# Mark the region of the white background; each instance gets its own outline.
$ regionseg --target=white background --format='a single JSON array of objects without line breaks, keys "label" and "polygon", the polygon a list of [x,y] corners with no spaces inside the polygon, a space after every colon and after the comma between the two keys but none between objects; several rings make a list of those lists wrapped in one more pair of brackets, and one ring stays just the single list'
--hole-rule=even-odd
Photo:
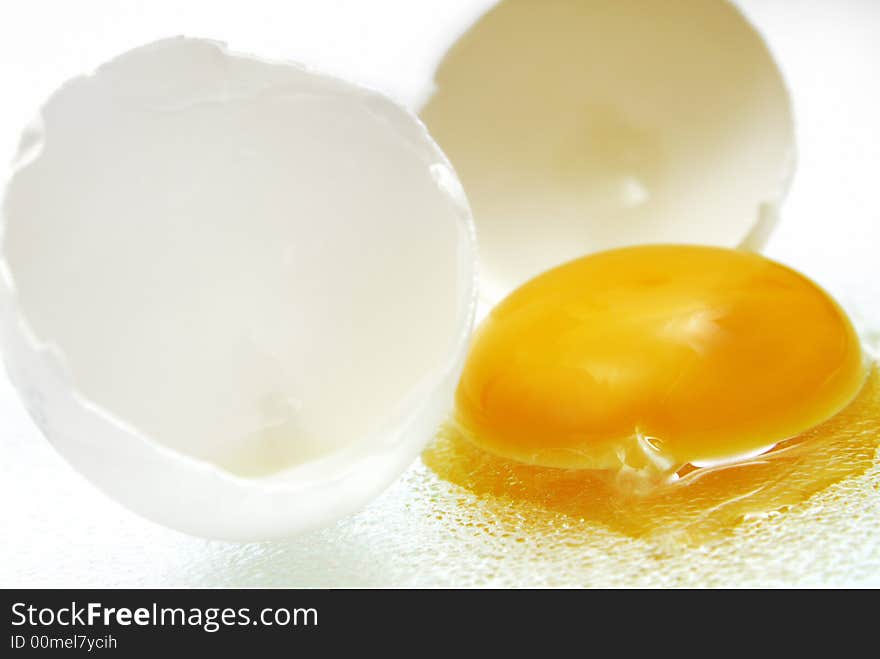
[{"label": "white background", "polygon": [[[419,498],[424,477],[418,466],[366,511],[330,529],[288,542],[237,545],[193,539],[141,520],[100,495],[58,457],[27,418],[5,378],[0,378],[0,585],[272,585],[555,584],[553,558],[532,562],[526,571],[515,555],[519,546],[497,548],[509,570],[487,569],[472,550],[479,538],[449,539],[442,527],[421,518],[431,512]],[[220,39],[237,49],[275,58],[305,60],[311,65],[382,89],[411,105],[430,88],[430,69],[452,37],[491,4],[490,0],[212,1],[0,1],[0,159],[10,160],[20,131],[45,97],[65,79],[91,69],[117,53],[154,39],[179,34]],[[880,3],[875,0],[753,0],[740,3],[766,36],[792,89],[797,117],[800,158],[795,184],[767,253],[809,273],[876,329],[880,327],[880,52]],[[738,565],[734,559],[706,559],[705,582],[728,584],[880,584],[880,507],[876,494],[860,504],[861,525],[843,525],[852,538],[824,537],[771,573],[754,564]],[[592,568],[577,583],[608,584],[616,581]],[[832,562],[847,561],[846,570],[834,570]],[[665,583],[660,578],[625,583]]]}]

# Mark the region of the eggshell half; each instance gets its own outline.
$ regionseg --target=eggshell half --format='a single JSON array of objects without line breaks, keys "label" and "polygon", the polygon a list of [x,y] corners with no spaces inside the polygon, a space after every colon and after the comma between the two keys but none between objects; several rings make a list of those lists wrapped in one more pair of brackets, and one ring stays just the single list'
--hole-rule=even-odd
[{"label": "eggshell half", "polygon": [[620,246],[656,242],[688,243],[760,249],[774,225],[794,167],[794,131],[789,97],[779,71],[760,36],[732,4],[719,0],[682,0],[674,2],[645,2],[641,0],[507,0],[493,7],[456,42],[438,68],[435,91],[420,112],[429,129],[456,166],[473,207],[480,244],[481,293],[490,304],[540,272],[587,253]]},{"label": "eggshell half", "polygon": [[93,483],[131,509],[155,521],[197,535],[234,539],[279,537],[323,525],[353,511],[384,489],[424,447],[449,407],[470,332],[476,294],[474,233],[469,207],[452,167],[415,116],[379,94],[302,68],[231,53],[220,43],[178,37],[138,48],[61,87],[23,138],[4,204],[0,261],[0,331],[7,370],[35,420],[56,448]]}]

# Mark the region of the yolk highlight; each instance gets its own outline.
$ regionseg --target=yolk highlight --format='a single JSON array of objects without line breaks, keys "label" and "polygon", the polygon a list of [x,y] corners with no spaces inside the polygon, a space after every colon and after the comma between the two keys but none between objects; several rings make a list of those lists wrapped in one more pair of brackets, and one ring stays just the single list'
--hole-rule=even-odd
[{"label": "yolk highlight", "polygon": [[689,465],[700,467],[751,456],[804,432],[836,414],[857,396],[867,374],[858,338],[843,310],[816,284],[792,270],[756,254],[710,247],[656,245],[619,249],[591,255],[555,268],[522,286],[496,307],[478,330],[457,391],[454,421],[460,432],[475,445],[499,456],[542,467],[620,470],[624,467],[652,474],[669,474]]}]

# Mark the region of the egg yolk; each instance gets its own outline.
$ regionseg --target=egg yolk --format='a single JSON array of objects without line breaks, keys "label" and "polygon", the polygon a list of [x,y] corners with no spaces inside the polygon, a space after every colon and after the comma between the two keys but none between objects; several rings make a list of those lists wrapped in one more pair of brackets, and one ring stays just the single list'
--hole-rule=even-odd
[{"label": "egg yolk", "polygon": [[613,250],[591,255],[555,268],[523,285],[496,307],[478,329],[457,390],[454,422],[463,437],[494,455],[542,467],[628,470],[655,476],[673,474],[685,466],[710,466],[758,454],[827,420],[853,400],[865,380],[866,370],[858,338],[843,310],[819,286],[793,270],[755,254],[720,248],[671,245],[651,245]]}]

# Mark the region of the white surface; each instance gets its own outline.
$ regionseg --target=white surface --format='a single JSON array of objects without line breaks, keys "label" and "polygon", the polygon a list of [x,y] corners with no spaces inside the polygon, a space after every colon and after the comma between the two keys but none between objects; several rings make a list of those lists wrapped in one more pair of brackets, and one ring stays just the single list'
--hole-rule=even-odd
[{"label": "white surface", "polygon": [[[614,551],[585,549],[575,557],[547,549],[577,529],[559,528],[555,537],[518,542],[515,533],[488,538],[480,527],[460,525],[456,504],[468,496],[438,481],[418,465],[368,509],[328,529],[291,541],[238,545],[196,540],[141,520],[101,495],[61,460],[28,419],[6,381],[0,382],[0,585],[457,585],[478,584],[505,585],[880,585],[880,470],[831,489],[830,499],[819,497],[787,513],[741,527],[725,548],[689,551],[674,559],[628,567],[633,556],[651,559],[650,549],[619,538]],[[880,94],[875,81],[880,58],[880,5],[870,0],[753,0],[745,7],[766,33],[793,90],[801,156],[792,191],[767,253],[802,269],[871,321],[872,328],[880,327],[880,269],[876,253],[880,243],[880,204],[875,179],[880,167]],[[432,2],[350,2],[342,13],[335,3],[236,3],[88,3],[6,2],[0,9],[0,78],[5,86],[0,113],[0,149],[11,155],[18,131],[39,102],[58,82],[138,43],[180,32],[225,39],[233,46],[273,56],[298,57],[298,44],[314,45],[328,62],[348,43],[357,44],[349,62],[375,85],[412,70],[407,53],[430,41],[429,34],[461,25],[461,21],[436,9],[453,3]]]}]

